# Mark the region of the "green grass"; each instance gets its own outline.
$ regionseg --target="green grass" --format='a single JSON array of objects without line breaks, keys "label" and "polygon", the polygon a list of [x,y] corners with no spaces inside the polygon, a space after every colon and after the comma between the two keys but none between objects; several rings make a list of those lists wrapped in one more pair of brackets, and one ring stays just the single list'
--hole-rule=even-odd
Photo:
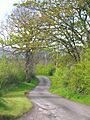
[{"label": "green grass", "polygon": [[25,93],[30,90],[34,88],[38,83],[39,82],[35,79],[30,82],[32,83],[28,83],[24,82],[20,84],[16,87],[9,89],[9,90],[4,96],[3,94],[2,100],[0,97],[1,102],[0,100],[0,116],[6,116],[6,118],[12,118],[10,119],[15,118],[20,116],[24,113],[27,112],[32,108],[32,104],[30,100],[26,97]]},{"label": "green grass", "polygon": [[5,98],[3,99],[7,102],[6,103],[5,102],[6,106],[1,106],[0,109],[0,116],[6,116],[6,118],[17,118],[15,117],[20,116],[24,113],[28,111],[32,108],[32,104],[31,103],[27,98],[23,96],[24,97],[19,97]]},{"label": "green grass", "polygon": [[82,95],[73,93],[73,92],[66,88],[62,88],[60,85],[60,83],[59,83],[54,79],[53,81],[51,77],[51,83],[52,83],[50,88],[50,92],[54,94],[56,94],[63,97],[71,100],[77,102],[82,103],[88,105],[90,105],[90,96],[88,95]]}]

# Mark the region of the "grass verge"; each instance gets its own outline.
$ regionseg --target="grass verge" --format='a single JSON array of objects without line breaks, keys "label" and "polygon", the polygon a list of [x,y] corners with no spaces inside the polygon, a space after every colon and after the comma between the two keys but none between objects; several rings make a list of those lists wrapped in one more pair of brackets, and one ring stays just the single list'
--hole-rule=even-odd
[{"label": "grass verge", "polygon": [[32,104],[30,100],[26,97],[25,93],[26,93],[30,90],[34,88],[38,83],[38,80],[37,79],[33,79],[30,83],[26,83],[26,82],[21,83],[16,87],[11,88],[9,91],[0,98],[0,117],[1,115],[0,119],[1,120],[1,118],[4,118],[11,119],[11,120],[20,116],[24,113],[29,111],[32,107]]},{"label": "grass verge", "polygon": [[68,90],[70,89],[64,88],[61,87],[59,82],[61,81],[57,81],[55,78],[53,81],[52,77],[50,77],[51,83],[50,92],[54,94],[56,94],[60,96],[64,97],[73,101],[78,102],[83,104],[90,105],[90,96],[88,95],[82,95],[84,94],[80,95],[82,94],[77,94],[73,93],[73,91]]}]

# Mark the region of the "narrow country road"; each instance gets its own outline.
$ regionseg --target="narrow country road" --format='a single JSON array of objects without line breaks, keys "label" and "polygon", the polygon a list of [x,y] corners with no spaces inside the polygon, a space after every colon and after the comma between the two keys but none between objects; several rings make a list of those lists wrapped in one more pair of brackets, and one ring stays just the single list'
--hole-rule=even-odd
[{"label": "narrow country road", "polygon": [[26,114],[21,118],[17,119],[20,120],[90,120],[90,106],[88,106],[81,104],[73,102],[69,100],[63,98],[56,95],[54,95],[48,92],[48,90],[50,86],[50,82],[48,78],[43,76],[38,76],[38,78],[40,82],[38,86],[32,91],[29,94],[29,96],[32,101],[34,105],[33,110],[30,112]]}]

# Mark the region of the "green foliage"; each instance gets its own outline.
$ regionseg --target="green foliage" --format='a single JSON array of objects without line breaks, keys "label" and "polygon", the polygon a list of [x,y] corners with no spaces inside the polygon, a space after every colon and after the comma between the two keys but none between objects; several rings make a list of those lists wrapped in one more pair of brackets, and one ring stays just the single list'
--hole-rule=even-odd
[{"label": "green foliage", "polygon": [[86,51],[82,56],[83,60],[82,58],[82,61],[76,64],[72,67],[67,75],[68,77],[67,76],[68,85],[69,89],[75,91],[73,92],[86,95],[90,95],[90,50],[89,49],[87,50]]},{"label": "green foliage", "polygon": [[47,66],[39,64],[36,66],[36,74],[39,75],[43,75],[50,76],[54,73],[55,69],[53,65],[51,64],[45,65]]},{"label": "green foliage", "polygon": [[82,57],[82,62],[85,61],[90,61],[90,48],[86,49],[84,54],[82,54],[81,59]]},{"label": "green foliage", "polygon": [[88,94],[86,95],[90,94],[90,61],[85,61],[87,62],[81,62],[73,66],[69,72],[67,76],[68,76],[68,80],[67,78],[68,82],[68,85],[69,89],[74,91],[76,93],[85,94],[83,95]]},{"label": "green foliage", "polygon": [[80,57],[82,57],[82,61],[79,62],[75,64],[70,67],[69,65],[69,67],[65,67],[65,64],[60,64],[59,68],[57,68],[54,74],[51,78],[51,82],[52,82],[50,90],[51,92],[65,97],[70,99],[76,101],[83,103],[88,104],[90,105],[90,49],[89,49]]},{"label": "green foliage", "polygon": [[13,87],[13,85],[25,80],[25,75],[23,67],[18,63],[14,61],[10,61],[5,59],[4,57],[1,61],[0,59],[0,90],[7,88],[10,88],[8,87],[12,85]]},{"label": "green foliage", "polygon": [[66,86],[67,81],[65,81],[66,74],[68,70],[68,68],[66,67],[59,67],[61,68],[57,68],[53,76],[51,77],[53,82],[52,87],[55,87],[55,89],[58,88],[62,87],[62,89],[65,85]]},{"label": "green foliage", "polygon": [[68,67],[64,66],[59,66],[61,67],[57,68],[54,74],[51,78],[51,85],[50,90],[51,92],[65,97],[70,98],[68,97],[72,94],[71,93],[70,94],[67,88],[67,86],[68,84],[66,79],[68,71],[69,71]]}]

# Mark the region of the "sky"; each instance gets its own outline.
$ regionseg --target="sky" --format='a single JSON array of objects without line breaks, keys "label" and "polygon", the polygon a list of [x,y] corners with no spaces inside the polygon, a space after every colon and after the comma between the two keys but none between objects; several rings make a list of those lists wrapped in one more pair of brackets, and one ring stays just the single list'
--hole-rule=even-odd
[{"label": "sky", "polygon": [[13,4],[19,2],[21,0],[0,0],[0,21],[3,21],[6,15],[9,14],[13,7]]}]

